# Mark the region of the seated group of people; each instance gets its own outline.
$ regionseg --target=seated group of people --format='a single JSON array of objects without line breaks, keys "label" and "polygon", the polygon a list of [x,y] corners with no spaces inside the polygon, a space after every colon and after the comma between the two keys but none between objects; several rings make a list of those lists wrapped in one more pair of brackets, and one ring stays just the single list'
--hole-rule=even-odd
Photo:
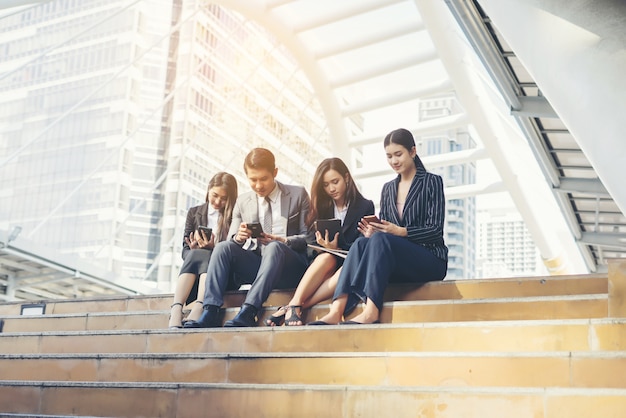
[{"label": "seated group of people", "polygon": [[[314,175],[310,197],[305,188],[276,182],[277,170],[273,153],[263,148],[255,148],[244,159],[244,170],[252,190],[238,196],[236,179],[228,173],[218,173],[210,180],[205,204],[189,209],[185,229],[182,265],[170,314],[169,328],[208,328],[222,326],[224,293],[251,284],[238,315],[223,324],[227,327],[248,327],[257,325],[259,311],[273,289],[296,288],[292,299],[265,320],[267,326],[304,325],[303,314],[305,309],[332,297],[330,309],[326,315],[307,325],[363,324],[378,323],[382,306],[384,291],[390,281],[417,283],[444,279],[447,269],[447,250],[443,237],[445,206],[442,178],[427,171],[417,155],[413,135],[406,129],[397,129],[386,135],[383,143],[388,163],[397,176],[382,187],[379,217],[374,216],[374,204],[359,192],[345,163],[340,158],[328,158],[321,162]],[[315,220],[340,219],[342,229],[331,237],[326,230],[315,230]],[[360,302],[364,309],[348,322],[344,319]],[[183,324],[183,306],[192,305],[191,311]],[[312,243],[331,251],[309,251]],[[347,250],[345,259],[331,250]]]}]

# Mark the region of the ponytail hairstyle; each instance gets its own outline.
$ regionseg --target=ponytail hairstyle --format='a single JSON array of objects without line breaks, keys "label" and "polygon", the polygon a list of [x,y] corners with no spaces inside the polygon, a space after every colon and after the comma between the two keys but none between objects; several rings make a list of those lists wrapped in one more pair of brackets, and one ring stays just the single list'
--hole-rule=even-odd
[{"label": "ponytail hairstyle", "polygon": [[205,201],[209,203],[209,192],[214,187],[220,187],[227,191],[227,199],[224,207],[220,212],[218,220],[219,230],[219,237],[217,237],[217,241],[223,241],[226,239],[230,225],[232,221],[232,216],[233,210],[238,194],[238,189],[237,182],[234,176],[225,172],[219,172],[213,176],[208,185]]},{"label": "ponytail hairstyle", "polygon": [[330,211],[334,204],[333,199],[324,191],[323,176],[330,170],[335,170],[343,177],[346,182],[346,191],[345,200],[348,205],[352,203],[358,197],[362,197],[345,163],[339,158],[334,157],[325,159],[319,164],[314,175],[311,190],[311,207],[306,222],[307,226],[311,226],[314,221],[318,218],[320,212],[325,212]]},{"label": "ponytail hairstyle", "polygon": [[[414,138],[411,132],[405,129],[401,128],[390,132],[384,139],[384,147],[386,147],[392,143],[400,145],[406,148],[409,152],[415,147],[415,143]],[[421,169],[426,170],[420,158],[416,153],[413,159],[417,169]]]}]

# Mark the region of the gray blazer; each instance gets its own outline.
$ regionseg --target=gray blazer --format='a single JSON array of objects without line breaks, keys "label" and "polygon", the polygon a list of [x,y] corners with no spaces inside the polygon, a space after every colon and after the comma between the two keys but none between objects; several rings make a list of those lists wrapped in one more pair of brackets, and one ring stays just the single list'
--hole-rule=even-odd
[{"label": "gray blazer", "polygon": [[[301,186],[287,185],[277,182],[276,183],[281,192],[281,214],[282,220],[286,225],[285,229],[287,234],[288,244],[293,250],[302,252],[306,250],[307,246],[306,238],[307,236],[307,227],[305,221],[308,215],[310,204],[310,198],[305,188]],[[233,216],[228,235],[232,239],[237,232],[241,223],[248,223],[259,222],[259,212],[257,195],[254,191],[250,191],[243,194],[238,197],[233,211]]]}]

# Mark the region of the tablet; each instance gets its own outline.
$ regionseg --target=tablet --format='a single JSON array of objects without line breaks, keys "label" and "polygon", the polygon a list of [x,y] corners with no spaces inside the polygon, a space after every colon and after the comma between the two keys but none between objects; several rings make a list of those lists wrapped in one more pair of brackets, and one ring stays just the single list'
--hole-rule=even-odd
[{"label": "tablet", "polygon": [[341,233],[341,219],[319,219],[315,222],[315,226],[316,230],[320,232],[324,238],[325,232],[328,231],[328,236],[331,241],[334,239],[336,233]]}]

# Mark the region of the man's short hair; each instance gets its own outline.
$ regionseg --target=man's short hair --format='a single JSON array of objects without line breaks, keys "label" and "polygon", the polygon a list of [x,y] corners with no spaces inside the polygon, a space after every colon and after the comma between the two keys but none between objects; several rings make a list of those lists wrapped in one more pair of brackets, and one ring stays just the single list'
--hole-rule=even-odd
[{"label": "man's short hair", "polygon": [[275,158],[272,152],[267,149],[263,148],[253,148],[247,155],[244,161],[244,170],[246,174],[248,172],[248,168],[257,169],[265,169],[271,172],[273,172],[275,168]]}]

